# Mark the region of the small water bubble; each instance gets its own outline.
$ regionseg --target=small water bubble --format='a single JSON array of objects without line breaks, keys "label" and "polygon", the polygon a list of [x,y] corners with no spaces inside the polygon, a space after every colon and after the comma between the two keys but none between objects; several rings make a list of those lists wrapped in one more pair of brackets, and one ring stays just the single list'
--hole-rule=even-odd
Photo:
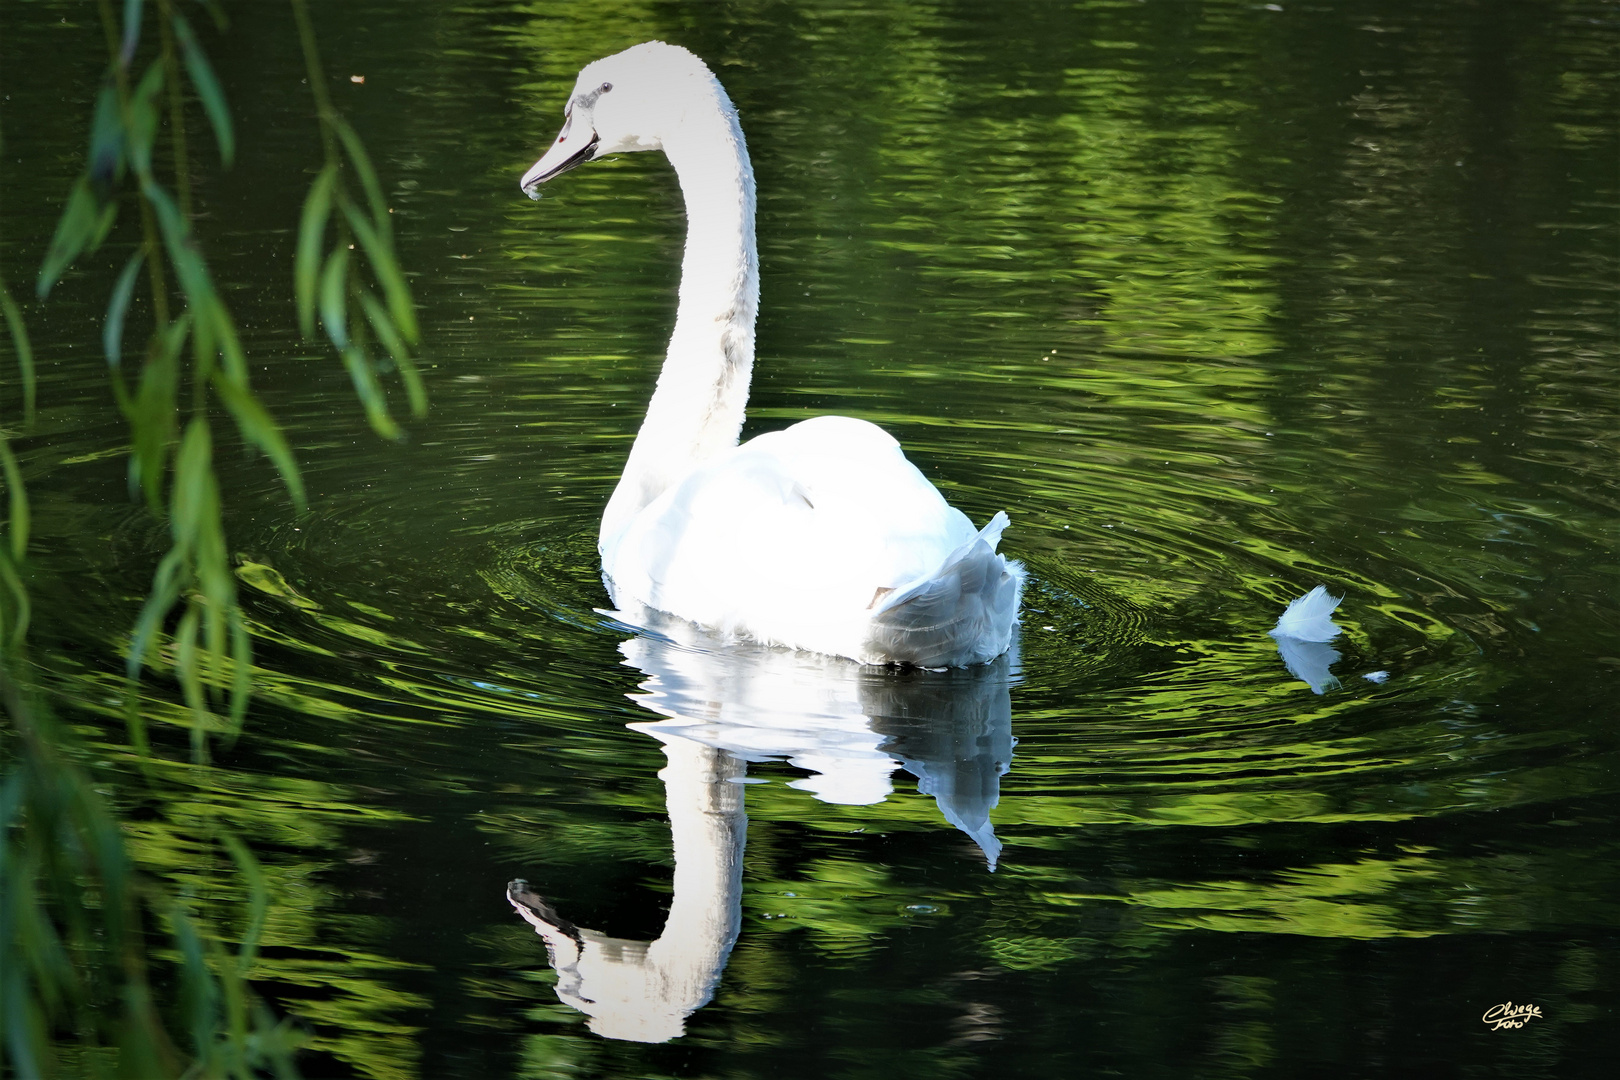
[{"label": "small water bubble", "polygon": [[913,915],[929,915],[937,913],[940,909],[937,905],[925,903],[914,903],[907,906],[903,909],[905,913]]}]

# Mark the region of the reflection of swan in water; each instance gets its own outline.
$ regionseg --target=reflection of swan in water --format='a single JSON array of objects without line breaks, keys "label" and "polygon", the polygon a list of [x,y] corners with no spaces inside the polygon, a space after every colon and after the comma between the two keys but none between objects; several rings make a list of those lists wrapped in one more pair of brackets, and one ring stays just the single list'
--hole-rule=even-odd
[{"label": "reflection of swan in water", "polygon": [[825,802],[860,805],[880,802],[892,792],[891,774],[898,764],[918,777],[920,791],[934,796],[946,818],[978,842],[993,870],[1001,847],[987,819],[1012,756],[1010,689],[1017,676],[1018,650],[1015,636],[1010,653],[980,667],[937,672],[861,667],[839,659],[739,642],[720,643],[689,623],[643,609],[635,620],[651,630],[620,645],[628,664],[648,674],[635,701],[666,719],[632,725],[653,735],[676,735],[730,751],[746,761],[782,759],[813,774],[789,783]]},{"label": "reflection of swan in water", "polygon": [[590,1029],[605,1037],[641,1042],[663,1042],[683,1034],[685,1017],[710,999],[740,926],[741,864],[746,828],[742,786],[731,781],[742,778],[745,764],[727,752],[671,736],[663,739],[668,765],[659,774],[665,783],[675,860],[672,901],[662,934],[652,943],[609,937],[564,920],[522,880],[508,884],[508,900],[545,940],[548,959],[559,975],[555,991],[562,1001],[590,1016]]},{"label": "reflection of swan in water", "polygon": [[661,740],[668,763],[662,771],[674,848],[673,896],[664,929],[652,943],[617,939],[573,925],[521,880],[508,885],[509,902],[543,937],[561,1000],[591,1017],[590,1029],[605,1037],[659,1043],[683,1034],[686,1016],[710,1000],[740,928],[746,762],[784,758],[813,774],[790,784],[832,803],[876,803],[890,794],[890,775],[897,764],[917,775],[919,789],[935,798],[945,817],[977,842],[993,869],[1001,847],[988,818],[1012,755],[1009,690],[1016,679],[1017,648],[988,666],[948,672],[894,672],[799,652],[733,643],[723,648],[688,623],[644,613],[657,628],[620,645],[627,662],[648,675],[635,699],[664,718],[632,726]]}]

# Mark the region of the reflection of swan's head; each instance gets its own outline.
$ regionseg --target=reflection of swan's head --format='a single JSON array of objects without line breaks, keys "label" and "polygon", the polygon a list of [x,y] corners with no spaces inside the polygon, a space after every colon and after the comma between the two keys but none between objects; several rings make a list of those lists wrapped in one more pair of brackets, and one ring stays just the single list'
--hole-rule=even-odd
[{"label": "reflection of swan's head", "polygon": [[612,939],[578,927],[561,916],[523,880],[514,880],[508,885],[507,896],[515,911],[534,927],[546,944],[548,959],[560,978],[555,990],[562,1001],[589,1016],[589,1029],[603,1037],[634,1042],[661,1043],[682,1035],[689,1007],[660,999],[640,976],[649,943]]},{"label": "reflection of swan's head", "polygon": [[538,198],[538,185],[577,165],[612,153],[658,150],[701,110],[688,110],[690,101],[719,99],[729,105],[722,88],[704,63],[686,49],[661,42],[647,42],[583,67],[565,107],[565,123],[555,142],[525,175],[520,186],[533,198]]}]

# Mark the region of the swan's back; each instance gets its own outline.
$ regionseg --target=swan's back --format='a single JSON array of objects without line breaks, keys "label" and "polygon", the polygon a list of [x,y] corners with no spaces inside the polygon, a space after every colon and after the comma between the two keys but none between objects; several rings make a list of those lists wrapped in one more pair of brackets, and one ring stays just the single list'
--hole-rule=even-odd
[{"label": "swan's back", "polygon": [[696,468],[602,543],[604,572],[617,603],[633,600],[730,634],[877,663],[907,662],[936,668],[988,661],[1007,649],[1021,585],[1021,569],[994,552],[1005,514],[980,533],[906,459],[894,439],[870,423],[843,417],[822,417],[758,437]]}]

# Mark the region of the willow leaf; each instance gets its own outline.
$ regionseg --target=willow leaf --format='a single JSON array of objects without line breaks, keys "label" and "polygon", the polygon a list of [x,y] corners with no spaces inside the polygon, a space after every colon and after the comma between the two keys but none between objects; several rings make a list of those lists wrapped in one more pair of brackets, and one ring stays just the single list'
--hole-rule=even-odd
[{"label": "willow leaf", "polygon": [[113,288],[104,322],[103,333],[104,350],[109,366],[116,368],[120,365],[123,331],[128,308],[132,298],[139,272],[146,258],[147,251],[143,246],[135,251],[121,272]]},{"label": "willow leaf", "polygon": [[320,290],[320,309],[322,321],[328,337],[334,346],[341,350],[349,347],[350,341],[347,326],[347,310],[346,297],[349,257],[347,248],[339,246],[328,258],[321,275]]},{"label": "willow leaf", "polygon": [[180,684],[183,698],[191,714],[191,741],[194,755],[200,757],[206,752],[206,737],[208,712],[204,699],[202,682],[198,670],[199,609],[194,602],[188,605],[174,631],[174,673]]},{"label": "willow leaf", "polygon": [[125,0],[124,7],[120,60],[126,65],[132,60],[139,42],[143,11],[143,0]]},{"label": "willow leaf", "polygon": [[177,11],[172,16],[175,34],[180,45],[185,66],[213,128],[223,162],[227,167],[233,163],[235,145],[233,125],[223,92],[210,63],[186,20]]},{"label": "willow leaf", "polygon": [[154,575],[154,581],[135,625],[126,662],[127,676],[132,679],[137,678],[147,652],[164,618],[180,596],[184,574],[184,553],[177,548],[173,548],[162,558]]},{"label": "willow leaf", "polygon": [[371,426],[381,437],[393,440],[401,436],[400,429],[388,413],[385,396],[368,359],[359,349],[350,347],[343,350],[342,357]]},{"label": "willow leaf", "polygon": [[200,1059],[210,1050],[218,1014],[218,989],[205,957],[201,941],[183,909],[177,903],[170,905],[168,912],[170,927],[181,958],[181,985],[183,1010],[193,1043],[193,1055]]},{"label": "willow leaf", "polygon": [[8,490],[10,547],[12,556],[18,563],[25,559],[30,531],[30,508],[26,490],[18,464],[7,439],[0,434],[0,463]]},{"label": "willow leaf", "polygon": [[360,179],[371,207],[373,217],[379,230],[388,230],[387,207],[377,175],[361,140],[348,123],[340,117],[333,115],[330,119],[331,125],[342,141],[351,163]]},{"label": "willow leaf", "polygon": [[0,284],[0,310],[7,324],[16,354],[24,399],[25,422],[31,423],[34,415],[36,390],[36,377],[32,347],[20,309],[2,281]]},{"label": "willow leaf", "polygon": [[204,308],[215,291],[206,263],[196,248],[189,228],[173,199],[156,183],[149,182],[142,185],[142,194],[154,211],[166,249],[188,303],[194,310]]},{"label": "willow leaf", "polygon": [[116,83],[110,77],[99,92],[92,120],[90,149],[86,172],[97,194],[106,197],[123,175],[126,162],[125,132]]},{"label": "willow leaf", "polygon": [[222,373],[216,373],[212,384],[236,423],[244,439],[263,450],[277,469],[297,510],[301,512],[307,507],[306,493],[299,469],[284,435],[272,416],[246,386],[234,382]]},{"label": "willow leaf", "polygon": [[[0,629],[4,634],[3,646],[14,649],[22,643],[31,618],[31,605],[28,591],[6,549],[0,547],[0,585],[12,600],[14,612],[0,620]],[[0,614],[5,610],[0,606]]]},{"label": "willow leaf", "polygon": [[39,298],[44,299],[71,263],[87,250],[95,250],[110,228],[116,215],[116,202],[100,204],[92,193],[87,178],[81,176],[72,187],[38,275],[36,290]]},{"label": "willow leaf", "polygon": [[321,171],[312,185],[304,203],[299,226],[299,238],[294,262],[295,294],[301,331],[306,339],[314,337],[316,297],[321,267],[321,243],[330,213],[333,189],[337,174],[336,165],[328,164]]},{"label": "willow leaf", "polygon": [[345,201],[342,208],[349,223],[361,245],[370,259],[373,270],[384,291],[394,321],[404,339],[414,345],[420,337],[413,304],[405,280],[394,255],[391,242],[386,235],[379,232],[352,204]]},{"label": "willow leaf", "polygon": [[233,319],[223,301],[215,295],[211,306],[213,331],[219,354],[223,360],[225,369],[236,382],[246,385],[248,376],[247,360]]},{"label": "willow leaf", "polygon": [[126,413],[132,435],[131,479],[145,494],[149,506],[155,514],[161,512],[162,484],[169,451],[175,440],[178,429],[177,399],[179,380],[179,356],[191,325],[190,316],[184,316],[153,337],[138,389]]},{"label": "willow leaf", "polygon": [[153,62],[132,94],[129,102],[128,125],[125,135],[130,162],[139,178],[148,179],[152,173],[151,157],[159,126],[158,96],[162,89],[165,75],[163,62],[159,59]]},{"label": "willow leaf", "polygon": [[406,390],[412,414],[418,417],[425,415],[427,408],[425,387],[406,346],[393,323],[388,312],[369,290],[361,290],[360,297],[362,306],[379,340],[394,358]]},{"label": "willow leaf", "polygon": [[210,498],[214,484],[212,468],[212,439],[209,424],[202,416],[196,416],[187,424],[175,462],[170,501],[170,525],[176,548],[194,556],[200,535],[209,523],[211,503],[218,501]]}]

